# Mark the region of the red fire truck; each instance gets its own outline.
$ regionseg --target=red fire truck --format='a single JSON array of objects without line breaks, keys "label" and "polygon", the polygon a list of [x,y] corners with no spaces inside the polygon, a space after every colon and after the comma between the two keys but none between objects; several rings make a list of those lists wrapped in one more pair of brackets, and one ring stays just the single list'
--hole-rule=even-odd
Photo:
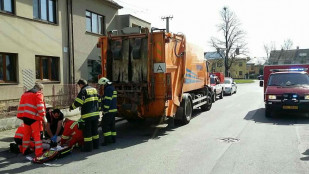
[{"label": "red fire truck", "polygon": [[271,117],[272,112],[276,111],[295,112],[309,112],[309,65],[272,65],[264,67],[264,85],[262,80],[259,85],[264,87],[265,114],[266,117]]}]

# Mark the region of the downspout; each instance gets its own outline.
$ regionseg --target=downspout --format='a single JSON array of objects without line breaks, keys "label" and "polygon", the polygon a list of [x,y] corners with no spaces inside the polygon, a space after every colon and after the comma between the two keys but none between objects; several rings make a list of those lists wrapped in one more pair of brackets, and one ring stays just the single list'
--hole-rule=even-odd
[{"label": "downspout", "polygon": [[75,71],[74,54],[74,40],[73,25],[73,21],[72,4],[72,0],[67,0],[67,28],[68,35],[69,59],[69,82],[70,84],[74,84],[75,82]]},{"label": "downspout", "polygon": [[70,15],[69,10],[70,12],[69,5],[69,0],[66,0],[67,6],[67,35],[68,39],[67,37],[68,41],[68,56],[69,60],[68,62],[69,78],[69,84],[72,84],[73,83],[72,78],[73,80],[72,76],[71,67],[71,46],[70,31]]},{"label": "downspout", "polygon": [[73,78],[73,83],[75,83],[75,63],[74,48],[74,35],[73,28],[74,30],[73,21],[73,11],[72,0],[70,0],[71,14],[71,31],[72,37],[71,35],[72,41],[72,62],[73,66],[72,64]]}]

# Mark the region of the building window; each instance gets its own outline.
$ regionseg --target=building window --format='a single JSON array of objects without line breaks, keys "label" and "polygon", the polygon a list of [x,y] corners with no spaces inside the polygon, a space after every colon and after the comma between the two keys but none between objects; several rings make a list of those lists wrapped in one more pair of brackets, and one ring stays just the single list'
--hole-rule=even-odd
[{"label": "building window", "polygon": [[242,67],[243,66],[242,62],[239,62],[239,67]]},{"label": "building window", "polygon": [[242,73],[244,72],[240,71],[239,72],[240,77],[242,75],[244,75]]},{"label": "building window", "polygon": [[13,13],[13,6],[14,8],[13,0],[0,0],[0,11],[8,12],[9,13]]},{"label": "building window", "polygon": [[33,15],[34,19],[37,19],[50,22],[52,23],[56,23],[56,0],[33,0]]},{"label": "building window", "polygon": [[17,54],[5,53],[0,53],[0,83],[17,82]]},{"label": "building window", "polygon": [[88,11],[86,11],[86,31],[94,33],[101,34],[103,35],[105,29],[104,28],[104,16]]},{"label": "building window", "polygon": [[35,60],[36,72],[36,79],[39,80],[46,80],[55,81],[59,81],[59,58],[57,57],[38,56],[37,56],[36,56]]},{"label": "building window", "polygon": [[101,74],[101,65],[99,61],[93,60],[88,60],[88,81],[94,83],[96,83],[98,78],[98,75]]}]

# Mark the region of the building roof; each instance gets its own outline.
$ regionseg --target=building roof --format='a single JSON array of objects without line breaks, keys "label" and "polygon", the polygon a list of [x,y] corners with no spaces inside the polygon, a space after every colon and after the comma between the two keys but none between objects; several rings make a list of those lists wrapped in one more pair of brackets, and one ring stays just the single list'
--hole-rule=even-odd
[{"label": "building roof", "polygon": [[122,9],[123,7],[114,1],[112,0],[105,0],[107,3],[119,9]]},{"label": "building roof", "polygon": [[[213,59],[222,59],[221,55],[217,52],[205,52],[204,54],[204,58],[208,60]],[[225,53],[221,52],[222,55]]]},{"label": "building roof", "polygon": [[266,61],[266,57],[265,59],[264,57],[258,58],[255,57],[251,59],[246,63],[249,65],[264,65]]},{"label": "building roof", "polygon": [[294,62],[300,59],[309,59],[309,49],[296,49],[292,50],[275,50],[271,51],[269,59],[269,62],[280,62],[278,61],[285,62],[287,61]]},{"label": "building roof", "polygon": [[[208,60],[223,59],[221,56],[222,55],[224,55],[224,51],[221,51],[221,55],[217,52],[205,52],[204,54],[204,58]],[[234,58],[237,59],[247,59],[248,56],[240,54],[241,55],[238,55]]]}]

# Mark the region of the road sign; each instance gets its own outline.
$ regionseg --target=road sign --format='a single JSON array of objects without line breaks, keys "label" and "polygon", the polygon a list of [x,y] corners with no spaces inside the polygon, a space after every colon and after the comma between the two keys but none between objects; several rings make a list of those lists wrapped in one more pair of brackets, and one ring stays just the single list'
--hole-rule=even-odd
[{"label": "road sign", "polygon": [[165,73],[166,71],[166,64],[164,63],[154,63],[154,73]]}]

